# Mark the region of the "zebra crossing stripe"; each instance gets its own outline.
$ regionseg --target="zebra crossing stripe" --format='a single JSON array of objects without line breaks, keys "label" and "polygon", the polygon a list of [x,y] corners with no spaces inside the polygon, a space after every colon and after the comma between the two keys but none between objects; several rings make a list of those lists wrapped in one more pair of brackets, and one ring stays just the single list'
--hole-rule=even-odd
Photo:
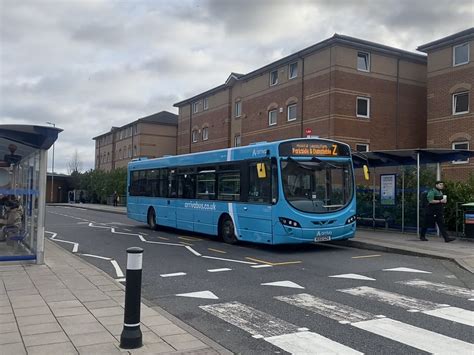
[{"label": "zebra crossing stripe", "polygon": [[302,328],[238,302],[230,302],[228,303],[200,306],[201,309],[251,334],[253,338],[262,339],[290,353],[301,354],[361,354],[360,352],[331,340],[320,335],[306,330],[306,328]]},{"label": "zebra crossing stripe", "polygon": [[354,323],[350,325],[390,339],[413,347],[430,353],[441,354],[471,354],[474,350],[474,345],[463,341],[459,340],[417,327],[388,318],[384,318]]},{"label": "zebra crossing stripe", "polygon": [[276,296],[275,298],[286,303],[311,311],[344,324],[368,320],[377,318],[377,316],[367,312],[357,310],[349,306],[344,305],[331,301],[316,297],[309,294],[304,293],[288,296]]},{"label": "zebra crossing stripe", "polygon": [[[474,345],[463,341],[452,338],[433,332],[388,318],[373,315],[369,313],[363,312],[361,313],[369,320],[365,320],[353,322],[353,314],[347,312],[353,310],[359,313],[362,312],[352,308],[332,301],[322,299],[306,294],[302,294],[293,296],[275,297],[275,298],[291,304],[338,321],[341,323],[349,323],[353,326],[404,344],[432,353],[440,354],[471,353],[474,351]],[[345,309],[341,313],[339,309]],[[300,299],[304,300],[303,304]]]},{"label": "zebra crossing stripe", "polygon": [[428,290],[446,294],[459,297],[466,298],[470,298],[474,297],[474,291],[466,288],[454,286],[442,283],[437,283],[416,279],[407,281],[397,281],[396,283],[402,284],[419,288],[428,289]]},{"label": "zebra crossing stripe", "polygon": [[392,292],[381,290],[365,286],[339,290],[338,291],[357,296],[365,297],[366,298],[406,309],[411,312],[421,312],[432,316],[449,320],[455,322],[465,324],[469,326],[474,326],[474,312],[456,307],[451,307],[448,305],[435,303],[428,301],[422,300]]}]

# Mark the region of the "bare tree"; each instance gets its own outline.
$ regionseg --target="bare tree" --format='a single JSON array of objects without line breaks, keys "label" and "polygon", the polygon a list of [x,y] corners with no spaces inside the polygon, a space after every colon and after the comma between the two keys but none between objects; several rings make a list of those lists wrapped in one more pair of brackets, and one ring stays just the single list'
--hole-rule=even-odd
[{"label": "bare tree", "polygon": [[80,173],[82,169],[82,162],[80,159],[77,149],[76,149],[71,159],[67,164],[68,174],[76,173]]}]

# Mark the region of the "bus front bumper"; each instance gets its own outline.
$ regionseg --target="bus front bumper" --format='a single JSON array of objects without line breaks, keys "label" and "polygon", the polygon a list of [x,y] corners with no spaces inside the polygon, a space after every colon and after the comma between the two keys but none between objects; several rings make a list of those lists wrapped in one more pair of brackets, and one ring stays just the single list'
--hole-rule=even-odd
[{"label": "bus front bumper", "polygon": [[342,240],[354,237],[356,228],[356,222],[350,224],[328,228],[300,228],[284,226],[280,223],[276,223],[274,230],[274,243],[286,243],[290,244],[295,243],[304,243],[321,242],[337,240]]}]

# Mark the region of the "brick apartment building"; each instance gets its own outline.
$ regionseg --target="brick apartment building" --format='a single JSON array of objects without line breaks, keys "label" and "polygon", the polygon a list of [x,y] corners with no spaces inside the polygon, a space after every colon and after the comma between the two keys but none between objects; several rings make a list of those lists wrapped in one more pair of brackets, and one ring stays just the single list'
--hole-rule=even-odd
[{"label": "brick apartment building", "polygon": [[344,141],[357,151],[426,147],[426,56],[350,37],[336,34],[330,38],[247,74],[232,73],[224,84],[175,104],[179,110],[177,148],[178,154],[237,146],[259,141],[268,141],[305,136],[305,130],[312,129],[312,135]]},{"label": "brick apartment building", "polygon": [[[472,109],[474,105],[473,91],[474,79],[474,27],[466,30],[438,40],[419,46],[418,50],[427,53],[428,62],[427,69],[427,148],[474,149],[474,114]],[[474,171],[474,162],[470,159],[446,164],[442,166],[444,177],[450,179],[466,179],[469,173]]]},{"label": "brick apartment building", "polygon": [[121,127],[112,127],[110,132],[94,137],[95,143],[95,169],[109,171],[121,167],[126,167],[129,161],[134,158],[141,157],[155,158],[165,155],[172,155],[176,154],[176,141],[178,121],[178,116],[172,113],[165,111],[141,118]]}]

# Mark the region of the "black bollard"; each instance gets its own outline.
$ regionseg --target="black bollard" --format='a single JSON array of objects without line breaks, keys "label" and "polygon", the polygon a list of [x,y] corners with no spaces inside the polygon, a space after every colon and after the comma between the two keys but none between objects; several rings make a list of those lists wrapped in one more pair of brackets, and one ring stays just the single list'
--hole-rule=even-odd
[{"label": "black bollard", "polygon": [[142,333],[140,329],[140,317],[141,295],[142,265],[143,249],[138,247],[132,247],[127,249],[127,262],[126,279],[125,300],[124,325],[120,340],[120,347],[124,349],[134,349],[139,348],[143,345],[142,340]]}]

